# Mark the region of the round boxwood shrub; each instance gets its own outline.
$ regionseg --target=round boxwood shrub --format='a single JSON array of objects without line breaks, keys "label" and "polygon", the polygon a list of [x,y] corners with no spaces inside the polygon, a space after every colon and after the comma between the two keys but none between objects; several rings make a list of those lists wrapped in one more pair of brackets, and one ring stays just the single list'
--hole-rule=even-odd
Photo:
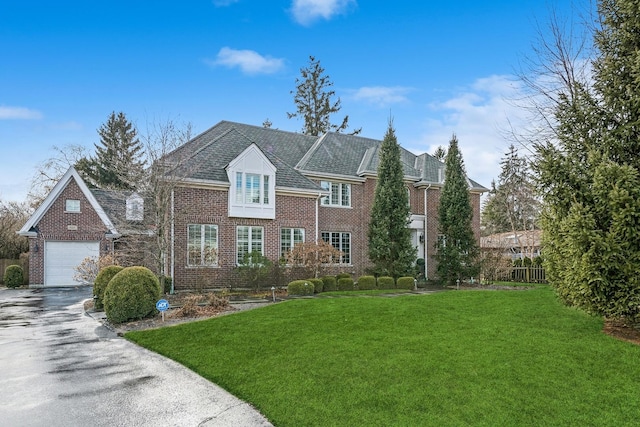
[{"label": "round boxwood shrub", "polygon": [[104,307],[107,318],[110,322],[117,323],[121,323],[130,320],[140,319],[155,313],[155,304],[162,294],[162,290],[158,278],[148,268],[136,266],[134,267],[128,267],[119,272],[109,281],[104,294]]},{"label": "round boxwood shrub", "polygon": [[395,289],[395,283],[393,277],[387,276],[382,276],[380,277],[379,277],[377,282],[378,286],[378,289]]},{"label": "round boxwood shrub", "polygon": [[120,266],[115,265],[111,265],[103,268],[100,270],[94,281],[93,289],[94,305],[95,310],[104,310],[104,294],[107,286],[110,280],[119,272],[125,268]]},{"label": "round boxwood shrub", "polygon": [[322,280],[318,278],[314,278],[312,279],[308,279],[308,281],[314,284],[314,293],[319,293],[323,292],[324,284]]},{"label": "round boxwood shrub", "polygon": [[287,289],[288,295],[314,295],[314,284],[309,280],[296,280],[288,283]]},{"label": "round boxwood shrub", "polygon": [[354,281],[350,276],[348,277],[344,277],[337,280],[337,290],[342,291],[350,291],[354,290]]},{"label": "round boxwood shrub", "polygon": [[24,279],[24,275],[22,267],[18,265],[8,265],[5,270],[3,280],[6,287],[11,288],[16,288],[22,286]]},{"label": "round boxwood shrub", "polygon": [[407,277],[402,277],[398,278],[396,284],[396,288],[401,289],[415,290],[415,282],[413,277],[405,276]]},{"label": "round boxwood shrub", "polygon": [[358,277],[357,285],[359,290],[369,290],[376,289],[376,278],[370,275],[366,275],[359,278]]},{"label": "round boxwood shrub", "polygon": [[326,292],[335,291],[337,288],[337,282],[336,277],[332,276],[325,276],[321,278],[321,279],[323,283],[323,291]]}]

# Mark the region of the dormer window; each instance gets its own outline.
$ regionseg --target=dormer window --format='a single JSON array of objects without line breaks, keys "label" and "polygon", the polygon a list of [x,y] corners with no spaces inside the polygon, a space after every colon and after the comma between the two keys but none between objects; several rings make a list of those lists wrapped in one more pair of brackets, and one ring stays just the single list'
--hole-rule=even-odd
[{"label": "dormer window", "polygon": [[227,166],[227,174],[230,183],[229,194],[229,217],[275,219],[275,188],[276,168],[254,143],[247,148]]},{"label": "dormer window", "polygon": [[143,199],[138,193],[134,193],[126,199],[126,221],[142,221],[144,217],[144,212]]}]

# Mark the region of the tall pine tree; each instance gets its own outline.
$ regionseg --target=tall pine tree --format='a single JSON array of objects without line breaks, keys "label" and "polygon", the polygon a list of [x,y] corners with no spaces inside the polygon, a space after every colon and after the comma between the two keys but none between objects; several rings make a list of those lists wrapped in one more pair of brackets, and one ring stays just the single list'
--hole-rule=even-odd
[{"label": "tall pine tree", "polygon": [[440,282],[444,285],[448,285],[476,276],[479,270],[478,260],[479,254],[479,248],[472,227],[473,210],[469,194],[469,186],[465,171],[462,155],[459,149],[457,138],[454,134],[450,141],[445,161],[445,181],[441,193],[438,211],[438,224],[439,236],[436,247],[437,274]]},{"label": "tall pine tree", "polygon": [[368,233],[369,245],[369,257],[373,264],[377,274],[398,277],[409,273],[416,258],[416,248],[412,245],[408,225],[410,210],[407,189],[404,183],[404,172],[401,160],[400,148],[391,121],[380,147],[376,186]]},{"label": "tall pine tree", "polygon": [[[287,114],[288,118],[301,117],[304,121],[302,132],[308,135],[317,136],[330,131],[342,132],[348,128],[349,115],[345,116],[340,125],[331,124],[331,115],[340,111],[341,107],[340,97],[334,102],[335,91],[331,89],[333,83],[316,57],[310,56],[309,66],[300,69],[301,77],[296,79],[296,90],[294,96],[294,102],[296,106],[296,112]],[[359,134],[361,128],[350,133]]]},{"label": "tall pine tree", "polygon": [[544,204],[542,219],[545,263],[548,279],[566,303],[600,315],[625,318],[640,323],[640,234],[640,172],[640,89],[640,16],[636,0],[599,0],[598,5],[600,27],[594,34],[595,56],[591,81],[574,87],[572,91],[561,93],[555,116],[557,140],[537,147],[536,167]]},{"label": "tall pine tree", "polygon": [[76,164],[76,168],[88,181],[91,186],[104,189],[129,190],[135,189],[140,185],[144,172],[144,161],[142,160],[144,149],[137,135],[137,131],[133,125],[122,112],[118,113],[112,112],[107,121],[97,130],[100,137],[100,144],[95,144],[95,155],[89,159],[82,159]]}]

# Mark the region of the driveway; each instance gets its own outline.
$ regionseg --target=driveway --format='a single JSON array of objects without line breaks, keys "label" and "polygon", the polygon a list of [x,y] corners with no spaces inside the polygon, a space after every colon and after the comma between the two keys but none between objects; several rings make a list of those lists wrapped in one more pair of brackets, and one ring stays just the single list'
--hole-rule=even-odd
[{"label": "driveway", "polygon": [[218,426],[271,426],[269,422],[251,406],[177,363],[141,348],[121,338],[84,313],[82,301],[91,297],[91,287],[33,290],[0,289],[0,423],[4,426]]}]

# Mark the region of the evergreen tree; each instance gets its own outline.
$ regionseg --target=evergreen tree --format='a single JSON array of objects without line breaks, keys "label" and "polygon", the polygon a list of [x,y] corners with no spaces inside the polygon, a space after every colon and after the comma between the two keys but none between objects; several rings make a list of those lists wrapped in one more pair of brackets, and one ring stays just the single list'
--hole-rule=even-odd
[{"label": "evergreen tree", "polygon": [[369,247],[369,258],[374,263],[376,274],[398,277],[409,273],[416,258],[416,248],[411,244],[410,233],[408,226],[410,211],[407,189],[404,183],[404,172],[401,160],[401,153],[391,121],[380,147],[376,186],[368,233]]},{"label": "evergreen tree", "polygon": [[137,136],[137,131],[122,112],[118,113],[112,112],[107,121],[97,130],[100,137],[100,144],[95,144],[95,155],[88,159],[80,159],[76,164],[76,168],[88,181],[91,186],[105,189],[134,190],[140,183],[144,173],[144,162],[142,158],[144,151],[143,147]]},{"label": "evergreen tree", "polygon": [[[294,102],[296,106],[296,112],[287,114],[288,118],[300,117],[304,119],[303,133],[308,135],[317,136],[330,131],[342,132],[348,128],[348,115],[344,117],[340,125],[331,124],[330,119],[331,115],[340,111],[341,107],[340,97],[334,102],[335,91],[331,89],[333,83],[318,60],[311,56],[308,67],[301,68],[301,77],[296,79],[296,89],[294,97]],[[358,129],[350,133],[356,135],[362,130]]]},{"label": "evergreen tree", "polygon": [[501,161],[501,172],[499,176],[497,185],[493,181],[491,189],[483,207],[482,218],[483,231],[486,235],[491,234],[511,231],[512,232],[536,229],[540,210],[540,203],[535,194],[535,186],[529,168],[527,160],[519,155],[513,143]]},{"label": "evergreen tree", "polygon": [[640,226],[640,160],[637,154],[640,150],[640,49],[640,16],[637,11],[637,0],[599,0],[598,7],[601,28],[595,31],[594,40],[596,50],[591,83],[576,84],[571,92],[562,92],[555,115],[557,142],[537,145],[536,167],[544,204],[542,223],[545,262],[548,280],[555,286],[560,297],[567,303],[600,315],[625,318],[636,322],[640,321],[640,280],[637,273],[640,269],[640,239],[637,231]]},{"label": "evergreen tree", "polygon": [[476,276],[479,270],[478,260],[479,256],[479,248],[472,227],[473,210],[470,199],[468,182],[461,153],[459,149],[457,138],[454,134],[450,141],[445,161],[445,181],[441,193],[438,211],[438,224],[439,236],[436,255],[437,267],[437,274],[441,283],[445,285],[455,284],[457,280],[461,280]]}]

